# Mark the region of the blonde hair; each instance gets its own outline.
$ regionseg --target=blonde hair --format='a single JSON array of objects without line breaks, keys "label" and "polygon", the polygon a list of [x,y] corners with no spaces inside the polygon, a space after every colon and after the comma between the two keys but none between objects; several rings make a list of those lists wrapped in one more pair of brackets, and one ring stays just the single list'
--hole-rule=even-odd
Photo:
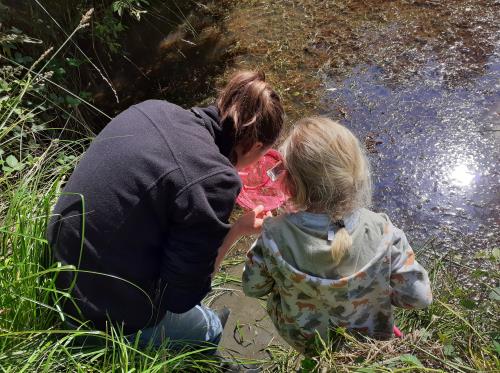
[{"label": "blonde hair", "polygon": [[368,206],[371,202],[371,181],[368,161],[358,139],[345,127],[340,124],[325,117],[309,117],[301,120],[294,126],[281,147],[287,172],[284,183],[291,196],[291,201],[296,209],[327,213],[339,228],[332,243],[332,256],[337,265],[352,245],[352,239],[342,221],[343,217],[358,208]]}]

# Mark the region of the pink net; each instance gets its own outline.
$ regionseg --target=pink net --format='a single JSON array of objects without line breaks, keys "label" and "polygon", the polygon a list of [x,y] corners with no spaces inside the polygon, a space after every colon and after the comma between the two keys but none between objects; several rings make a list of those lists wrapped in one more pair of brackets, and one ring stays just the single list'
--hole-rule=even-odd
[{"label": "pink net", "polygon": [[396,338],[402,338],[404,336],[400,329],[396,326],[394,326],[393,329],[394,334]]},{"label": "pink net", "polygon": [[279,152],[271,148],[257,163],[241,170],[239,174],[243,184],[243,187],[236,201],[241,207],[250,210],[260,205],[264,206],[265,211],[269,211],[280,207],[288,198],[283,189],[280,179],[274,181],[267,175],[267,171],[281,161],[281,156]]}]

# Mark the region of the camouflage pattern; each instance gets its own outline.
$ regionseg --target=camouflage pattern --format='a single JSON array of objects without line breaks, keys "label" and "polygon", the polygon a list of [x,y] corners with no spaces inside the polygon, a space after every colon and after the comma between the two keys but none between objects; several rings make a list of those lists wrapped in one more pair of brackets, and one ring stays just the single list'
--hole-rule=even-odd
[{"label": "camouflage pattern", "polygon": [[[393,334],[393,305],[406,308],[425,308],[432,302],[432,296],[427,272],[415,259],[415,255],[402,231],[393,226],[386,216],[363,209],[348,230],[354,242],[345,259],[335,266],[324,253],[328,253],[331,243],[326,238],[326,232],[321,233],[296,224],[288,215],[266,219],[261,235],[248,251],[243,276],[243,289],[246,295],[253,297],[261,297],[268,294],[267,310],[280,335],[298,351],[305,352],[317,333],[326,338],[330,326],[340,326],[381,339],[391,338]],[[297,260],[305,247],[308,251],[308,257],[314,259],[306,271]],[[370,251],[363,261],[359,259],[364,251]],[[352,266],[349,258],[356,258],[356,266]],[[316,267],[323,277],[314,273]],[[317,252],[319,260],[314,262]]]}]

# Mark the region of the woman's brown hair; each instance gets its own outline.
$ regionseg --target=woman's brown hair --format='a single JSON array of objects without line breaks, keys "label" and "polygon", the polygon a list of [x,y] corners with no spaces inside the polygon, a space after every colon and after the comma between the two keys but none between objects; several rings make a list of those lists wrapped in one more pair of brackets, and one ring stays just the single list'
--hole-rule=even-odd
[{"label": "woman's brown hair", "polygon": [[234,145],[241,145],[244,152],[250,149],[253,144],[259,141],[266,146],[272,145],[278,138],[282,127],[283,121],[284,111],[278,95],[265,80],[265,74],[262,72],[246,71],[239,71],[233,75],[230,81],[220,93],[216,103],[220,114],[222,126],[232,128],[234,135]]}]

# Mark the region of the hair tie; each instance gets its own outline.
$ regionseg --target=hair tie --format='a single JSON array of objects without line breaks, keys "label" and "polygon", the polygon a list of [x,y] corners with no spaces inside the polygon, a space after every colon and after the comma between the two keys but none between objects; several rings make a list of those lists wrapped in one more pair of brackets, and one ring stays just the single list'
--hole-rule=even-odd
[{"label": "hair tie", "polygon": [[[335,222],[333,222],[333,226],[334,225],[339,229],[345,228],[345,225],[343,220],[339,220]],[[327,241],[331,242],[334,238],[334,234],[335,234],[333,230],[328,230],[327,235]]]},{"label": "hair tie", "polygon": [[343,219],[339,220],[335,222],[334,221],[334,225],[338,227],[340,229],[345,228],[345,224],[343,220],[341,220]]}]

